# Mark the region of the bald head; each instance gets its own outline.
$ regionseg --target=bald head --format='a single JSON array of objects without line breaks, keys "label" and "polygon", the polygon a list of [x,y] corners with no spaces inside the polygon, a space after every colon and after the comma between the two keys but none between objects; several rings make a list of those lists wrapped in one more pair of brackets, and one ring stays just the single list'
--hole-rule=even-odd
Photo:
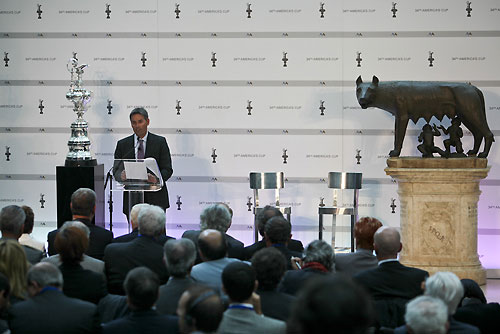
[{"label": "bald head", "polygon": [[374,246],[377,256],[378,260],[397,258],[397,254],[401,251],[402,245],[400,239],[400,235],[397,229],[392,227],[384,226],[379,228],[376,232],[374,236]]},{"label": "bald head", "polygon": [[217,230],[210,229],[206,229],[201,232],[198,238],[198,246],[202,260],[205,262],[206,261],[216,260],[225,257],[227,253],[227,247],[225,235],[221,232]]}]

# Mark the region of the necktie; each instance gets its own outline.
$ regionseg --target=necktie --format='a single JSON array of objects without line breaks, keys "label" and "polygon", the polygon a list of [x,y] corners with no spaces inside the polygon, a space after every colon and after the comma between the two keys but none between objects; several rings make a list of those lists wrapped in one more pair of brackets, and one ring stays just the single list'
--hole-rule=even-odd
[{"label": "necktie", "polygon": [[144,159],[145,155],[144,154],[144,150],[143,139],[138,139],[139,143],[138,149],[137,152],[137,159]]}]

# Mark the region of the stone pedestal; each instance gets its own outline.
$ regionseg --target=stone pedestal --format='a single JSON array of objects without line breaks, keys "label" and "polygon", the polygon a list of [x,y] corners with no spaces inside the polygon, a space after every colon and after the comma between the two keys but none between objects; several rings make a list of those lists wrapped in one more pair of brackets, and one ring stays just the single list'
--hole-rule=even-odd
[{"label": "stone pedestal", "polygon": [[486,284],[486,272],[482,267],[477,254],[477,205],[480,193],[479,186],[479,181],[487,176],[490,168],[487,164],[487,159],[471,158],[446,159],[442,158],[421,158],[403,157],[401,158],[388,158],[385,173],[398,181],[398,192],[400,200],[400,223],[403,248],[399,258],[402,264],[427,270],[431,274],[440,271],[451,271],[461,278],[470,278],[481,284]]}]

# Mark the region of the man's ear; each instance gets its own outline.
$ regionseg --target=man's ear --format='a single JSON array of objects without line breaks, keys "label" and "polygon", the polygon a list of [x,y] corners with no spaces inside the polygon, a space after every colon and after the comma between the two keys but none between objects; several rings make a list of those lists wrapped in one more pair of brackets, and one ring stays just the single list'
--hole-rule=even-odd
[{"label": "man's ear", "polygon": [[95,214],[96,209],[96,205],[95,204],[92,210],[92,213]]}]

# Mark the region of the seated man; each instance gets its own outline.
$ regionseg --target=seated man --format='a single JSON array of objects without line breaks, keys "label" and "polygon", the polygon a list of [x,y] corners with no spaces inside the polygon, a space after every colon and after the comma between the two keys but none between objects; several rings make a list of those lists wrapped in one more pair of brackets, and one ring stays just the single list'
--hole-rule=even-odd
[{"label": "seated man", "polygon": [[192,333],[196,333],[200,334],[207,333],[215,333],[218,328],[224,312],[224,308],[219,294],[209,287],[195,284],[186,290],[182,295],[178,303],[177,314],[179,318],[179,324],[180,332],[185,334]]},{"label": "seated man", "polygon": [[428,333],[441,334],[446,334],[449,326],[447,313],[447,307],[440,299],[428,296],[419,296],[409,302],[406,307],[405,318],[406,326],[409,333],[416,334],[424,334]]},{"label": "seated man", "polygon": [[273,247],[279,250],[284,256],[286,260],[287,264],[287,269],[293,269],[291,262],[292,257],[302,258],[302,254],[298,252],[293,251],[288,248],[288,244],[290,240],[291,236],[291,226],[290,222],[283,217],[273,217],[266,223],[265,228],[265,237],[266,247]]}]

